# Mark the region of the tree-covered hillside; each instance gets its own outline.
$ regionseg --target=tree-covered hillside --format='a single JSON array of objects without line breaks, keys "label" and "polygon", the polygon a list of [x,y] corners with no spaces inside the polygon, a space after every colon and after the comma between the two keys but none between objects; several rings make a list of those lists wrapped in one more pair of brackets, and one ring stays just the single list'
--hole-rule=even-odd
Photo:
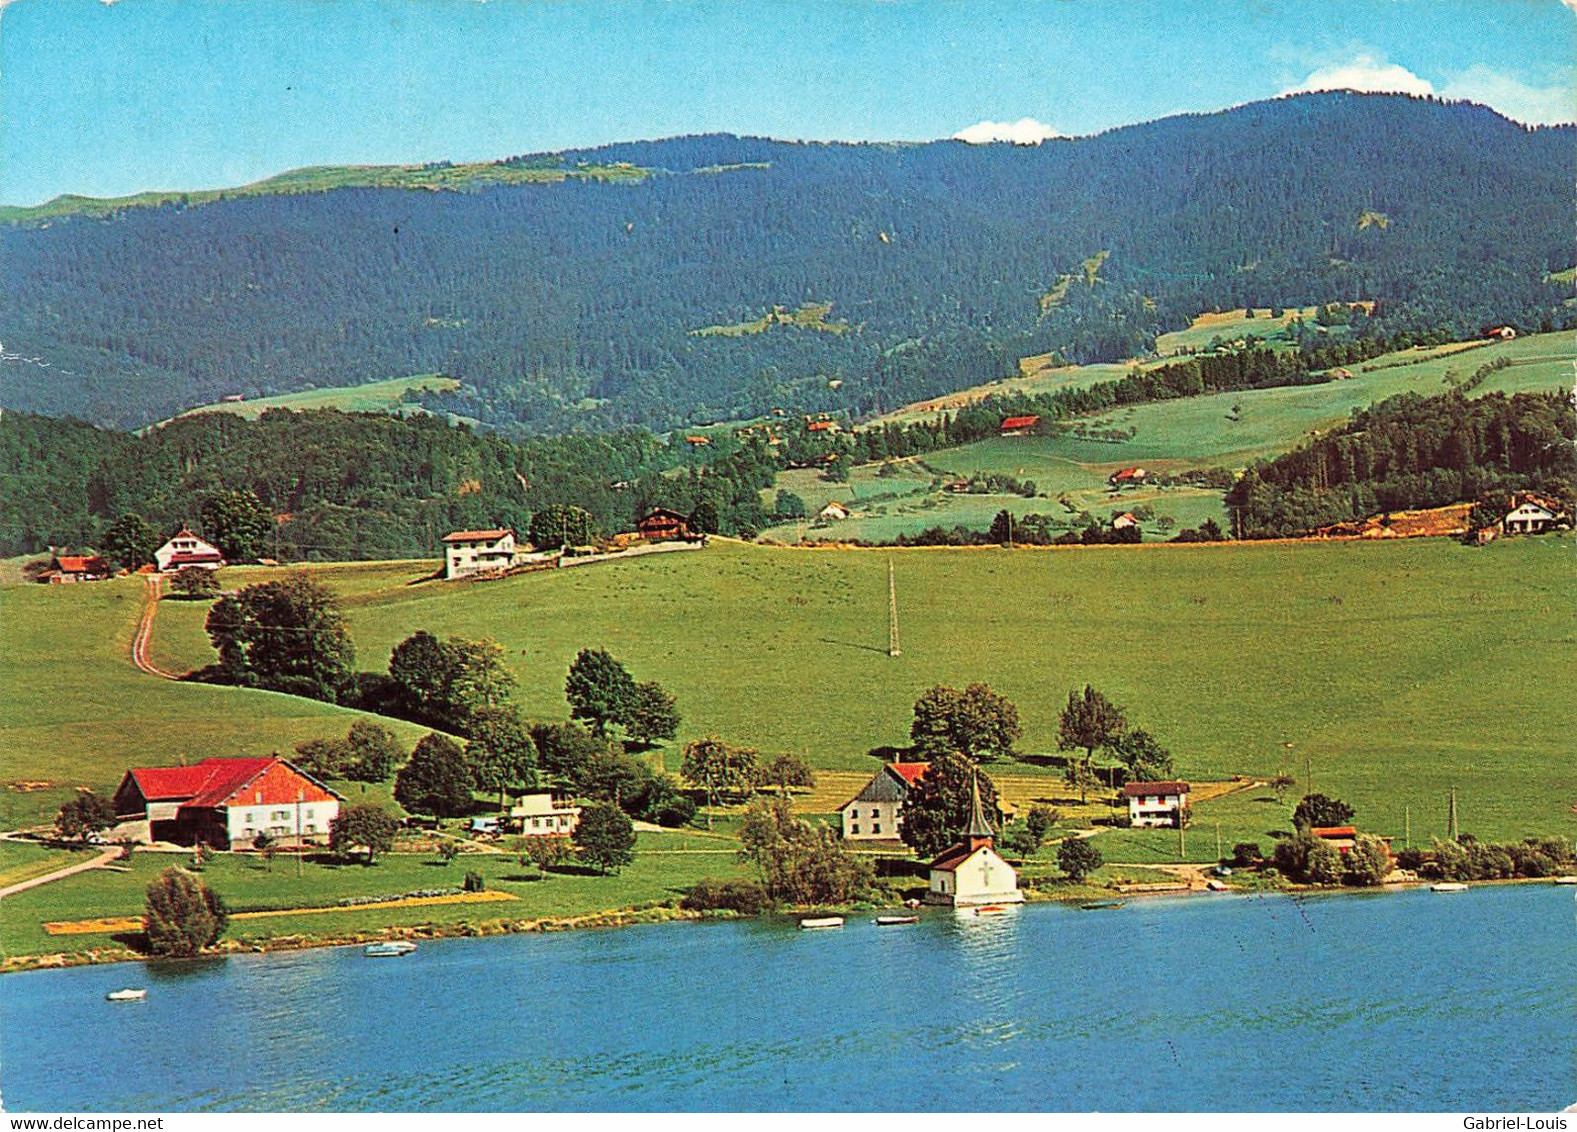
[{"label": "tree-covered hillside", "polygon": [[[878,410],[1006,374],[1018,356],[1059,351],[1072,361],[1127,357],[1203,308],[1375,299],[1374,333],[1511,323],[1529,329],[1570,321],[1562,286],[1545,278],[1571,266],[1568,204],[1577,128],[1525,129],[1481,107],[1390,96],[1321,93],[1033,146],[794,144],[719,136],[630,144],[559,155],[563,165],[628,163],[651,173],[624,183],[569,178],[561,183],[464,185],[458,191],[362,188],[127,209],[106,218],[82,215],[0,227],[0,397],[11,407],[131,427],[231,394],[255,395],[438,371],[462,380],[459,391],[425,395],[430,404],[520,433],[692,422],[761,414],[772,408]],[[805,303],[832,304],[823,316],[794,317]]]}]

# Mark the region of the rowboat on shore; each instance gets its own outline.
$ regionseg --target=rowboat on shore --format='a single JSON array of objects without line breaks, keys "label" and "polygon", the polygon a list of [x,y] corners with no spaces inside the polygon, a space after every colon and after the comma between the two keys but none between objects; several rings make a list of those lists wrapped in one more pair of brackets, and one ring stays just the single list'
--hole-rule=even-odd
[{"label": "rowboat on shore", "polygon": [[370,944],[364,948],[364,956],[369,957],[400,957],[414,952],[418,946],[415,942],[403,941],[390,941]]},{"label": "rowboat on shore", "polygon": [[1431,892],[1442,893],[1452,893],[1466,891],[1468,887],[1467,884],[1459,882],[1439,882],[1429,886]]},{"label": "rowboat on shore", "polygon": [[801,930],[810,930],[840,928],[844,927],[844,918],[839,916],[802,918],[798,925]]},{"label": "rowboat on shore", "polygon": [[106,994],[106,999],[113,1002],[132,1001],[140,1001],[146,998],[147,992],[145,988],[123,988]]},{"label": "rowboat on shore", "polygon": [[1562,875],[1554,878],[1553,883],[1560,885],[1577,885],[1577,875]]},{"label": "rowboat on shore", "polygon": [[1116,909],[1124,907],[1124,901],[1096,901],[1079,905],[1081,910],[1095,910]]},{"label": "rowboat on shore", "polygon": [[912,924],[917,923],[920,918],[916,915],[882,915],[876,917],[874,923],[880,926],[890,926]]}]

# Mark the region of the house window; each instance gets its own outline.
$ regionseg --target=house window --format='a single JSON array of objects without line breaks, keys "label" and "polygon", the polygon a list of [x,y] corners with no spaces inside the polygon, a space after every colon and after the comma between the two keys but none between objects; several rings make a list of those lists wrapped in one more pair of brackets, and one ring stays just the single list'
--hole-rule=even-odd
[{"label": "house window", "polygon": [[315,825],[310,823],[304,827],[304,833],[311,834],[316,832]]},{"label": "house window", "polygon": [[271,817],[274,820],[288,820],[291,816],[289,810],[285,810],[281,811],[276,811],[272,812]]},{"label": "house window", "polygon": [[872,832],[875,834],[881,834],[881,825],[878,823],[872,825]]},{"label": "house window", "polygon": [[305,817],[310,819],[314,817],[314,811],[311,807],[305,810]]},{"label": "house window", "polygon": [[860,832],[860,826],[856,823],[851,827],[851,833],[854,835],[858,835]]},{"label": "house window", "polygon": [[877,808],[872,808],[870,815],[873,818],[880,818],[880,810]]}]

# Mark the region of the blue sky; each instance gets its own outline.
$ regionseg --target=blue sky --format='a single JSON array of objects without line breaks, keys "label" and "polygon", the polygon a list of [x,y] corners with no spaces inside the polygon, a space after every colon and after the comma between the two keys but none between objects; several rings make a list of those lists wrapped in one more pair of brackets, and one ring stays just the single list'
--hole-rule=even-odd
[{"label": "blue sky", "polygon": [[909,140],[1082,134],[1184,111],[1211,110],[1307,87],[1405,90],[1484,102],[1523,122],[1576,120],[1577,0],[1237,0],[1207,3],[1095,0],[783,0],[582,2],[563,0],[0,0],[0,202],[30,205],[66,191],[98,196],[240,184],[300,165],[475,160],[622,140],[714,131],[812,139]]}]

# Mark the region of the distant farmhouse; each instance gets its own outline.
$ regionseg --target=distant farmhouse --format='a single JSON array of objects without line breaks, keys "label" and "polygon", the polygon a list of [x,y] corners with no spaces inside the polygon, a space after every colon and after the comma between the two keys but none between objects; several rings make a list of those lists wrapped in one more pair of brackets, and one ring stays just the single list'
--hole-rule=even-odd
[{"label": "distant farmhouse", "polygon": [[1038,415],[1011,416],[1003,420],[1000,426],[1000,435],[1004,437],[1026,435],[1031,434],[1038,425],[1040,419]]},{"label": "distant farmhouse", "polygon": [[655,541],[665,541],[691,538],[689,519],[686,515],[666,508],[658,507],[649,511],[638,519],[636,523],[637,532],[643,537]]},{"label": "distant farmhouse", "polygon": [[517,553],[515,532],[509,528],[451,532],[443,537],[445,549],[445,579],[454,579],[486,572],[496,572],[505,570],[514,565]]},{"label": "distant farmhouse", "polygon": [[1537,534],[1570,525],[1570,517],[1556,500],[1532,493],[1516,493],[1511,497],[1510,508],[1501,521],[1502,530],[1508,534]]},{"label": "distant farmhouse", "polygon": [[66,584],[87,581],[105,580],[113,575],[113,566],[103,558],[95,555],[55,555],[52,560],[50,570],[40,578],[50,584]]},{"label": "distant farmhouse", "polygon": [[892,840],[898,838],[901,821],[901,810],[909,791],[930,766],[928,762],[889,763],[876,773],[860,792],[841,808],[842,836],[845,840]]},{"label": "distant farmhouse", "polygon": [[841,503],[835,502],[830,502],[818,512],[818,518],[830,521],[840,521],[848,519],[850,515],[849,509]]},{"label": "distant farmhouse", "polygon": [[1022,903],[1024,898],[1018,888],[1016,872],[993,848],[993,831],[983,815],[977,782],[972,791],[971,819],[965,837],[931,862],[929,887],[925,897],[926,902],[957,907]]},{"label": "distant farmhouse", "polygon": [[1124,785],[1124,795],[1128,803],[1130,823],[1134,826],[1175,826],[1180,822],[1182,813],[1188,806],[1190,787],[1188,782],[1131,782]]},{"label": "distant farmhouse", "polygon": [[321,782],[276,756],[244,758],[210,758],[191,766],[129,769],[113,798],[120,821],[138,823],[134,839],[191,845],[202,844],[224,849],[249,849],[259,833],[266,833],[276,844],[287,846],[325,843],[343,798]]},{"label": "distant farmhouse", "polygon": [[1113,517],[1111,521],[1111,526],[1113,530],[1120,530],[1138,526],[1138,520],[1134,514],[1130,512],[1124,512]]},{"label": "distant farmhouse", "polygon": [[175,572],[188,567],[195,567],[213,570],[225,566],[225,559],[217,547],[197,536],[184,526],[153,553],[158,572]]},{"label": "distant farmhouse", "polygon": [[1108,477],[1108,484],[1113,487],[1135,486],[1142,485],[1147,479],[1149,474],[1146,469],[1136,466],[1117,470]]},{"label": "distant farmhouse", "polygon": [[560,836],[567,837],[573,834],[578,825],[582,807],[555,803],[552,793],[541,792],[521,796],[509,811],[510,821],[518,823],[522,834],[528,836]]}]

